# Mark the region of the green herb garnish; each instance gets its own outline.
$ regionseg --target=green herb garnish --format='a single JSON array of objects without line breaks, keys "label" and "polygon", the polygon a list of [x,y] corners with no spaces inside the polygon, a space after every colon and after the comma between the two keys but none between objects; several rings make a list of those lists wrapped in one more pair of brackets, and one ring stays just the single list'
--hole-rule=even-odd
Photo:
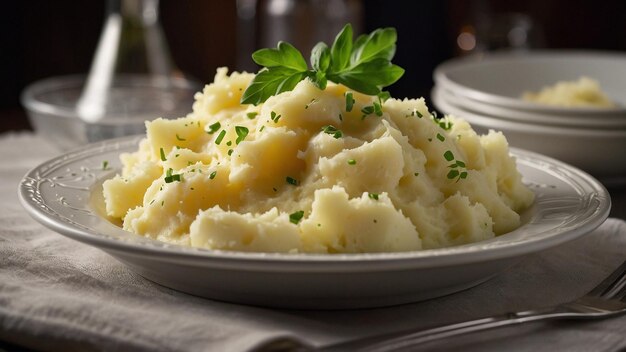
[{"label": "green herb garnish", "polygon": [[107,170],[108,166],[108,161],[106,160],[105,159],[102,163],[102,170]]},{"label": "green herb garnish", "polygon": [[379,194],[375,193],[368,193],[368,197],[375,200],[379,200]]},{"label": "green herb garnish", "polygon": [[176,135],[176,139],[180,141],[185,141],[187,140],[181,137],[177,134]]},{"label": "green herb garnish", "polygon": [[246,114],[249,119],[253,119],[259,114],[256,112],[249,112]]},{"label": "green herb garnish", "polygon": [[342,131],[331,125],[327,125],[327,126],[322,127],[321,131],[323,131],[323,132],[331,135],[336,139],[341,138],[343,134],[342,135]]},{"label": "green herb garnish", "polygon": [[448,131],[452,128],[453,124],[452,122],[446,119],[443,119],[439,121],[438,124],[441,128],[447,131]]},{"label": "green herb garnish", "polygon": [[350,159],[346,162],[350,165],[356,165],[356,160],[354,159]]},{"label": "green herb garnish", "polygon": [[167,183],[171,183],[175,181],[181,181],[181,175],[179,174],[173,174],[173,170],[174,169],[170,168],[166,171],[166,176],[163,180]]},{"label": "green herb garnish", "polygon": [[244,140],[248,134],[249,133],[249,129],[243,126],[235,126],[235,131],[237,135],[236,144],[238,144]]},{"label": "green herb garnish", "polygon": [[162,161],[166,161],[167,160],[164,152],[164,150],[161,146],[160,151],[160,157]]},{"label": "green herb garnish", "polygon": [[301,211],[297,211],[289,215],[290,222],[297,224],[300,222],[304,215],[304,211],[300,210]]},{"label": "green herb garnish", "polygon": [[383,115],[382,106],[380,102],[374,102],[373,105],[374,111],[377,116],[381,117]]},{"label": "green herb garnish", "polygon": [[288,177],[287,175],[286,180],[287,183],[295,186],[299,185],[299,181],[289,176]]},{"label": "green herb garnish", "polygon": [[364,117],[373,113],[374,113],[375,109],[374,106],[366,106],[362,108],[361,111],[364,115]]},{"label": "green herb garnish", "polygon": [[439,133],[438,132],[436,136],[437,138],[437,139],[443,142],[444,140],[445,142],[445,137]]},{"label": "green herb garnish", "polygon": [[210,175],[209,177],[210,179],[214,179],[216,177],[217,171],[213,171]]},{"label": "green herb garnish", "polygon": [[351,112],[353,108],[354,102],[355,104],[355,100],[353,97],[353,93],[351,92],[347,92],[345,93],[346,103],[346,112]]},{"label": "green herb garnish", "polygon": [[271,116],[270,116],[272,121],[274,121],[275,123],[279,123],[278,122],[282,115],[278,115],[273,111],[271,111]]},{"label": "green herb garnish", "polygon": [[215,123],[209,126],[209,131],[208,129],[207,133],[212,134],[219,130],[221,127],[220,121]]},{"label": "green herb garnish", "polygon": [[330,48],[324,43],[320,42],[312,49],[310,58],[311,66],[310,70],[300,51],[288,43],[280,41],[275,49],[265,48],[252,53],[253,60],[258,64],[265,67],[260,70],[242,95],[241,103],[258,105],[266,100],[271,96],[292,90],[302,79],[308,78],[321,89],[325,89],[328,80],[345,85],[349,88],[365,94],[374,95],[381,93],[381,88],[393,84],[404,74],[404,70],[390,61],[395,53],[397,36],[395,28],[378,29],[367,35],[361,35],[353,43],[353,33],[351,25],[347,24],[337,36]]},{"label": "green herb garnish", "polygon": [[448,161],[455,161],[448,166],[451,170],[447,174],[447,178],[451,180],[456,179],[456,183],[461,179],[465,179],[468,175],[467,170],[464,170],[466,166],[464,162],[460,160],[456,160],[452,152],[448,150],[444,154],[444,158]]},{"label": "green herb garnish", "polygon": [[215,141],[216,144],[219,145],[221,143],[224,138],[226,134],[226,131],[224,130],[222,130],[218,136]]}]

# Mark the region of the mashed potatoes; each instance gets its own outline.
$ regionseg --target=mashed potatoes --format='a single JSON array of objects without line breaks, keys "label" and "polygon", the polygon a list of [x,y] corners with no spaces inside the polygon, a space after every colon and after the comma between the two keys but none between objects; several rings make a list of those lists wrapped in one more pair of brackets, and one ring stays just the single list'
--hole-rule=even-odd
[{"label": "mashed potatoes", "polygon": [[192,114],[176,120],[158,119],[147,123],[147,135],[136,152],[122,155],[123,169],[121,174],[105,182],[103,187],[108,215],[123,219],[123,229],[161,241],[212,249],[243,251],[336,253],[408,251],[449,246],[484,240],[512,230],[521,225],[518,212],[533,203],[533,194],[522,183],[504,136],[496,131],[479,137],[465,121],[452,118],[437,121],[432,118],[423,99],[388,100],[380,105],[379,98],[348,91],[346,86],[331,84],[323,91],[307,80],[301,81],[294,90],[271,97],[260,106],[240,105],[240,97],[254,75],[243,73],[227,74],[227,69],[221,68],[212,83],[197,94]]},{"label": "mashed potatoes", "polygon": [[566,107],[614,107],[616,106],[601,89],[598,82],[587,77],[582,77],[575,81],[569,81],[557,82],[554,86],[544,87],[541,91],[536,93],[532,92],[527,92],[523,94],[523,99],[529,101],[541,104]]}]

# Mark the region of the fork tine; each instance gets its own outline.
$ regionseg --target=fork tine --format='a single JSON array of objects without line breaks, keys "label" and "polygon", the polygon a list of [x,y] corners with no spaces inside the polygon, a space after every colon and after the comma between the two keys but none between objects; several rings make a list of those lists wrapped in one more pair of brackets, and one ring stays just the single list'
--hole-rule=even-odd
[{"label": "fork tine", "polygon": [[607,298],[612,298],[623,289],[626,284],[626,261],[624,261],[619,268],[612,273],[592,290],[590,291],[588,295],[593,296],[599,296]]}]

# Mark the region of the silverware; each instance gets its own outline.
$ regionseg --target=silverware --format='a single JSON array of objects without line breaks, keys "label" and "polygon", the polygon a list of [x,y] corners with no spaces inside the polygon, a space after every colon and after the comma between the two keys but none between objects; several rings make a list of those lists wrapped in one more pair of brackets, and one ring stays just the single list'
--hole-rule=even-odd
[{"label": "silverware", "polygon": [[326,352],[349,351],[376,352],[407,351],[413,346],[435,340],[473,332],[533,321],[563,319],[596,319],[612,317],[626,312],[626,260],[622,265],[586,295],[571,302],[552,307],[529,311],[515,312],[417,331],[407,331],[370,337],[341,343],[316,349],[305,345],[294,339],[288,338],[274,340],[257,351],[315,351]]}]

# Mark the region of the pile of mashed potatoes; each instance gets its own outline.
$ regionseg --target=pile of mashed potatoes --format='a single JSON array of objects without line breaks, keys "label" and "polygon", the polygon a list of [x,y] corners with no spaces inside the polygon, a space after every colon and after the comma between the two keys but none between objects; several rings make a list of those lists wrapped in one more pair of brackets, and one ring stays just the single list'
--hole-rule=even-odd
[{"label": "pile of mashed potatoes", "polygon": [[567,81],[557,82],[555,85],[542,88],[539,92],[526,92],[522,95],[524,100],[540,104],[565,107],[601,107],[608,108],[616,106],[601,89],[599,83],[595,80],[584,76],[575,81]]},{"label": "pile of mashed potatoes", "polygon": [[124,230],[166,242],[220,250],[270,252],[350,253],[408,251],[449,246],[484,240],[520,227],[519,212],[533,203],[533,193],[523,185],[504,136],[496,131],[479,137],[464,120],[449,118],[434,120],[423,99],[385,100],[381,109],[373,108],[380,98],[352,92],[355,105],[350,109],[348,88],[330,83],[323,91],[307,80],[300,82],[294,90],[271,97],[258,106],[240,104],[240,97],[255,75],[235,72],[229,75],[224,67],[218,71],[213,83],[197,94],[192,114],[175,120],[159,119],[146,123],[147,135],[136,152],[121,155],[123,172],[103,184],[107,215],[123,220]]}]

